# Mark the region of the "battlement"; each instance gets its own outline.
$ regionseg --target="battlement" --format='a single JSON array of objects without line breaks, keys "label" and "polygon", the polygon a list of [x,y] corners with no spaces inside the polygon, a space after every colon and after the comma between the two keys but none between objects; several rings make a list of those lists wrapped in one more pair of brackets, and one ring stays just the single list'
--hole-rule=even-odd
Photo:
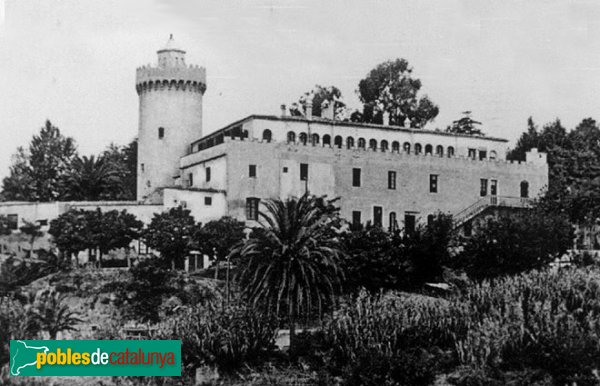
[{"label": "battlement", "polygon": [[136,90],[139,94],[143,92],[165,89],[188,90],[195,92],[205,93],[206,88],[206,68],[195,65],[172,67],[157,67],[148,65],[136,68]]},{"label": "battlement", "polygon": [[[449,162],[454,163],[459,167],[469,165],[483,164],[494,165],[501,167],[508,165],[512,165],[511,167],[526,169],[536,169],[542,167],[547,167],[545,160],[545,153],[538,153],[537,149],[532,149],[532,151],[526,153],[530,156],[527,161],[518,161],[486,158],[482,160],[464,156],[445,156],[441,157],[435,154],[422,154],[407,153],[403,151],[381,151],[381,149],[357,148],[348,149],[331,146],[313,145],[309,143],[305,144],[298,142],[291,142],[287,143],[268,141],[253,138],[227,137],[222,138],[224,143],[234,142],[259,144],[266,146],[277,147],[286,146],[291,151],[296,151],[302,149],[309,149],[324,154],[331,152],[339,154],[346,154],[358,156],[362,155],[393,160],[407,159],[420,160],[426,162],[438,160],[445,163]],[[531,154],[534,154],[539,157],[532,158]]]}]

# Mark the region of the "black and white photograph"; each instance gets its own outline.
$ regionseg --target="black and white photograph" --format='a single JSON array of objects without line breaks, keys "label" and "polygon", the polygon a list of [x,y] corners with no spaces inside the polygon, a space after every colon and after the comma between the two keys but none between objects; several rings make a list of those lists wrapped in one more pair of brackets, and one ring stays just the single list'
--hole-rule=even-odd
[{"label": "black and white photograph", "polygon": [[600,122],[600,2],[589,0],[526,1],[418,0],[0,0],[0,385],[205,386],[422,386],[600,386]]}]

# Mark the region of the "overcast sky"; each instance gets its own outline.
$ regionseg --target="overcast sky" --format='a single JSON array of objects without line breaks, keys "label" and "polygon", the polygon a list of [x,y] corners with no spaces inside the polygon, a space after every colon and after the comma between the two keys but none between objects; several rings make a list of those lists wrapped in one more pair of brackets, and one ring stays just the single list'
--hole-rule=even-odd
[{"label": "overcast sky", "polygon": [[291,103],[315,84],[339,86],[350,107],[359,107],[355,91],[358,81],[379,62],[398,57],[407,59],[423,83],[422,91],[441,107],[439,116],[428,128],[444,128],[466,110],[472,110],[474,118],[483,122],[484,133],[515,140],[526,127],[527,116],[543,124],[559,117],[569,129],[586,117],[600,118],[600,2],[592,1],[354,1],[241,1],[149,0],[0,0],[0,177],[7,174],[11,156],[18,145],[26,145],[48,118],[65,134],[75,137],[81,154],[99,153],[111,142],[125,144],[136,136],[138,121],[138,102],[134,87],[136,66],[156,62],[156,50],[165,44],[170,33],[187,53],[187,62],[206,66],[208,88],[204,98],[204,134],[252,113],[277,114],[281,103]]}]

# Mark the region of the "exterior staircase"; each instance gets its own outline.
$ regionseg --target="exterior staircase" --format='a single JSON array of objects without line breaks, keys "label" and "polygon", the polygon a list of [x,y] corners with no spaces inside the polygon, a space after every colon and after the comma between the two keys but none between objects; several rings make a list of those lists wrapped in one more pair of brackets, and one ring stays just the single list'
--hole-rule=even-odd
[{"label": "exterior staircase", "polygon": [[453,215],[454,227],[455,229],[460,227],[483,212],[484,211],[489,208],[496,207],[521,208],[527,208],[531,207],[531,199],[527,198],[504,196],[486,196],[488,197],[483,197],[471,205]]}]

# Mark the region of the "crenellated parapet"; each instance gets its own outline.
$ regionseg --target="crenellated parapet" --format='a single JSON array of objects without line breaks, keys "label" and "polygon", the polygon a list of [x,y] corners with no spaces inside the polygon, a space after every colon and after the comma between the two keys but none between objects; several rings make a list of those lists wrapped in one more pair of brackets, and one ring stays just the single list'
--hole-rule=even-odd
[{"label": "crenellated parapet", "polygon": [[140,67],[136,69],[136,90],[138,95],[144,92],[163,90],[178,90],[196,92],[204,94],[206,90],[206,68],[195,65],[171,67],[154,67],[149,65]]}]

